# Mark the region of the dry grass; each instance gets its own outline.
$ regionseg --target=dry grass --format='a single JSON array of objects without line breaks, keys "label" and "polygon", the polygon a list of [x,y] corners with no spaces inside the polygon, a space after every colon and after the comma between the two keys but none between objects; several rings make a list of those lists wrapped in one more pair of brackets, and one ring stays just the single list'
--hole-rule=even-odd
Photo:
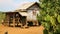
[{"label": "dry grass", "polygon": [[43,26],[35,27],[31,27],[23,29],[19,27],[8,27],[1,25],[0,26],[0,34],[5,34],[3,33],[8,32],[8,34],[43,34],[43,28],[44,30]]}]

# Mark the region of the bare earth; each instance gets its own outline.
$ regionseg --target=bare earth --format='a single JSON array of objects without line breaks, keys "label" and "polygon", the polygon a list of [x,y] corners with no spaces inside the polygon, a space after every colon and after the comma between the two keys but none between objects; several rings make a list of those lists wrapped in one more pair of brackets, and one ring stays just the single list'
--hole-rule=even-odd
[{"label": "bare earth", "polygon": [[5,32],[8,32],[8,34],[43,34],[43,28],[44,30],[43,26],[42,26],[36,27],[38,26],[34,27],[31,27],[23,29],[19,27],[14,27],[16,28],[12,27],[8,27],[1,25],[0,26],[0,34],[5,34]]}]

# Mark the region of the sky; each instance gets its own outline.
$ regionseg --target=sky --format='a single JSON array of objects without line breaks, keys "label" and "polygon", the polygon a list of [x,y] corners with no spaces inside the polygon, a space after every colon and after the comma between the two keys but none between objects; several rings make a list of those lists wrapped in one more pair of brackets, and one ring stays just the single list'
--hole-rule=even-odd
[{"label": "sky", "polygon": [[21,4],[29,2],[38,2],[38,0],[0,0],[0,11],[12,11],[19,7]]}]

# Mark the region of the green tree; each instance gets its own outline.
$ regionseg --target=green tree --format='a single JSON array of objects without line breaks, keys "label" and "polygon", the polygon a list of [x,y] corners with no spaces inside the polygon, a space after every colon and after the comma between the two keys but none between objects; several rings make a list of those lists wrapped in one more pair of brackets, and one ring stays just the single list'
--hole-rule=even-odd
[{"label": "green tree", "polygon": [[38,19],[45,28],[44,33],[45,34],[47,31],[47,34],[60,34],[60,0],[38,0],[41,2],[39,3],[41,8],[40,11],[40,16],[37,16]]},{"label": "green tree", "polygon": [[0,24],[2,21],[3,20],[5,19],[5,13],[4,12],[0,12]]}]

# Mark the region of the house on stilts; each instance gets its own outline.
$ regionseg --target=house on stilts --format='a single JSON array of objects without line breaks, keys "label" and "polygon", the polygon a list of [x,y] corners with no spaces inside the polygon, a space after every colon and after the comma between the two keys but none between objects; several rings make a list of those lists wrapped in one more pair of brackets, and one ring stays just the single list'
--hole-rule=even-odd
[{"label": "house on stilts", "polygon": [[40,8],[38,3],[36,2],[29,2],[31,3],[26,3],[22,4],[19,8],[14,11],[10,12],[12,11],[6,12],[5,13],[6,15],[4,16],[6,16],[4,20],[3,19],[3,23],[9,26],[12,25],[15,27],[15,25],[21,25],[21,27],[27,25],[29,23],[26,23],[32,21],[33,23],[33,25],[38,25],[38,21],[36,17],[38,15],[36,14],[40,14],[39,13]]}]

